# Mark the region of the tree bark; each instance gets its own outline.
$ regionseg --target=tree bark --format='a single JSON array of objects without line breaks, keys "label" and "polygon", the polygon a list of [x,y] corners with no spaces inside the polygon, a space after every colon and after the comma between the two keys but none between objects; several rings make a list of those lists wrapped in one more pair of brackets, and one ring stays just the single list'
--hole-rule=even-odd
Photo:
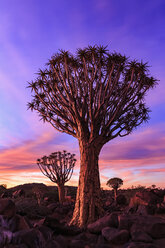
[{"label": "tree bark", "polygon": [[59,200],[59,201],[62,205],[65,200],[65,191],[64,184],[58,184],[58,188]]},{"label": "tree bark", "polygon": [[81,158],[80,171],[79,184],[78,186],[75,207],[72,219],[70,223],[70,224],[79,226],[80,227],[84,227],[88,224],[93,222],[102,215],[103,211],[101,200],[101,196],[100,181],[98,163],[99,154],[101,149],[98,148],[93,145],[83,144],[85,143],[79,141],[80,151],[80,160]]},{"label": "tree bark", "polygon": [[114,197],[116,203],[117,193],[117,188],[114,188]]}]

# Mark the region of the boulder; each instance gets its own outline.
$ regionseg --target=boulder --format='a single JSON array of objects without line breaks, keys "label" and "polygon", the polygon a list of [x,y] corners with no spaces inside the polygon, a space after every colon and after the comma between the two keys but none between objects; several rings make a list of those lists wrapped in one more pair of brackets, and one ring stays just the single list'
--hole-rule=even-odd
[{"label": "boulder", "polygon": [[46,241],[43,236],[41,232],[39,230],[35,229],[31,229],[29,230],[24,230],[16,232],[13,235],[13,243],[16,244],[23,243],[28,246],[28,248],[44,247],[48,247],[46,245]]},{"label": "boulder", "polygon": [[67,248],[68,246],[68,241],[64,236],[60,235],[58,235],[57,237],[56,235],[55,241],[63,247],[61,248]]},{"label": "boulder", "polygon": [[90,231],[92,233],[101,233],[101,230],[105,227],[109,226],[110,227],[118,227],[118,215],[114,213],[113,213],[109,215],[107,215],[99,219],[95,222],[91,224],[90,223],[87,227],[88,231]]},{"label": "boulder", "polygon": [[98,237],[97,242],[96,248],[97,246],[98,248],[104,245],[106,245],[106,242],[104,237],[100,234]]},{"label": "boulder", "polygon": [[111,205],[113,202],[113,200],[106,200],[105,205],[106,207]]},{"label": "boulder", "polygon": [[165,237],[165,222],[156,222],[154,223],[153,223],[149,226],[147,231],[150,236],[155,239],[160,239]]},{"label": "boulder", "polygon": [[11,231],[7,230],[0,229],[0,248],[4,248],[5,246],[6,245],[11,243],[13,235]]},{"label": "boulder", "polygon": [[110,227],[106,227],[102,229],[102,236],[108,241],[114,244],[119,245],[127,243],[129,239],[129,232],[126,230],[120,230]]},{"label": "boulder", "polygon": [[38,229],[39,231],[43,236],[44,239],[48,242],[53,239],[52,238],[53,233],[51,229],[47,227],[42,225],[43,226],[37,227],[37,231]]},{"label": "boulder", "polygon": [[147,210],[147,206],[145,205],[139,205],[137,208],[136,213],[142,215],[147,215],[148,214]]},{"label": "boulder", "polygon": [[87,242],[83,240],[78,240],[72,239],[68,247],[71,248],[85,248],[85,247],[88,248],[90,246],[87,247]]},{"label": "boulder", "polygon": [[133,230],[135,231],[131,232],[131,235],[132,241],[137,242],[152,243],[153,241],[151,237],[146,233],[140,230]]},{"label": "boulder", "polygon": [[154,240],[154,244],[158,247],[163,248],[165,247],[165,238],[161,238],[163,239],[158,239]]},{"label": "boulder", "polygon": [[63,246],[56,241],[54,240],[49,241],[46,245],[46,248],[63,248]]},{"label": "boulder", "polygon": [[138,216],[136,215],[129,215],[125,214],[127,215],[120,215],[118,216],[119,228],[121,230],[123,229],[130,230],[132,225],[137,221]]},{"label": "boulder", "polygon": [[22,243],[18,245],[12,244],[10,244],[2,248],[28,248],[27,245],[26,245]]},{"label": "boulder", "polygon": [[164,248],[162,247],[157,247],[156,245],[149,243],[151,244],[139,242],[130,242],[132,243],[128,244],[129,245],[125,247],[128,248]]},{"label": "boulder", "polygon": [[15,232],[23,230],[28,230],[32,228],[32,225],[31,224],[26,217],[18,215],[17,213],[12,219],[10,219],[9,225],[9,229],[13,232]]},{"label": "boulder", "polygon": [[5,217],[10,218],[14,216],[16,211],[15,204],[12,200],[8,199],[0,199],[0,215],[3,215]]},{"label": "boulder", "polygon": [[130,200],[129,207],[135,207],[139,205],[143,205],[148,206],[148,205],[157,204],[159,201],[160,203],[160,198],[152,192],[150,191],[145,191],[143,192],[137,192]]},{"label": "boulder", "polygon": [[165,214],[165,202],[161,202],[163,203],[158,203],[157,206],[157,208],[155,212],[157,213],[155,214]]},{"label": "boulder", "polygon": [[48,205],[47,204],[47,208],[51,210],[52,211],[53,211],[57,208],[59,204],[57,203],[52,203]]},{"label": "boulder", "polygon": [[11,191],[10,193],[7,189],[5,192],[1,193],[0,197],[3,198],[7,198],[12,197]]},{"label": "boulder", "polygon": [[61,223],[56,219],[54,219],[51,217],[48,216],[44,218],[45,219],[40,220],[40,225],[43,225],[48,227],[53,230],[55,234],[68,235],[73,235],[73,236],[78,234],[82,232],[83,231],[75,226],[66,226]]},{"label": "boulder", "polygon": [[116,203],[119,205],[126,205],[127,204],[127,200],[125,196],[123,194],[119,194],[118,196],[117,194]]},{"label": "boulder", "polygon": [[94,234],[87,232],[83,232],[73,238],[76,240],[82,240],[87,241],[91,243],[95,243],[94,244],[97,242],[98,236],[95,234]]}]

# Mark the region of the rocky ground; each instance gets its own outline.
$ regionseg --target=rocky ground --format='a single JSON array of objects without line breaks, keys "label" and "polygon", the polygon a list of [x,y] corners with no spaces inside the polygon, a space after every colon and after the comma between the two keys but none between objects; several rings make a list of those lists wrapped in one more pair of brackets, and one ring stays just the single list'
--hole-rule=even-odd
[{"label": "rocky ground", "polygon": [[94,223],[88,225],[86,229],[82,230],[72,226],[68,226],[69,220],[71,219],[74,207],[76,192],[76,187],[67,187],[67,197],[66,201],[63,205],[59,205],[57,187],[48,186],[41,184],[24,184],[11,189],[6,189],[0,186],[0,248],[95,248],[156,248],[165,248],[165,191],[156,189],[134,190],[120,190],[117,200],[117,204],[114,203],[112,191],[102,191],[102,197],[104,204],[105,215]]}]

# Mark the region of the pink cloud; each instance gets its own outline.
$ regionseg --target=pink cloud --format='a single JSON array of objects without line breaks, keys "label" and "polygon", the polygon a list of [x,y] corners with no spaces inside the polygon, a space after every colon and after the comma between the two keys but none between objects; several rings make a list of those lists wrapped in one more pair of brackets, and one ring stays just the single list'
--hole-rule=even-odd
[{"label": "pink cloud", "polygon": [[[34,140],[25,141],[18,145],[5,149],[0,149],[0,161],[1,179],[1,183],[6,183],[10,185],[14,185],[19,183],[34,182],[45,182],[46,184],[50,184],[49,179],[44,176],[40,171],[36,163],[37,159],[45,155],[48,155],[53,152],[56,151],[66,150],[74,154],[77,149],[73,141],[73,145],[68,146],[68,140],[64,143],[61,142],[61,134],[56,132],[50,132],[45,132]],[[75,177],[77,172],[75,172],[74,177]]]},{"label": "pink cloud", "polygon": [[[101,174],[105,175],[109,175],[109,177],[120,177],[124,179],[125,185],[122,187],[141,184],[142,185],[144,184],[151,185],[154,180],[162,187],[165,187],[163,176],[165,176],[165,131],[164,126],[159,125],[152,128],[147,129],[137,132],[126,138],[120,139],[115,140],[117,141],[110,142],[104,147],[101,153],[99,162]],[[103,182],[105,182],[103,177]]]},{"label": "pink cloud", "polygon": [[[132,186],[130,185],[146,184],[151,185],[154,180],[163,188],[163,182],[162,175],[165,175],[164,160],[165,162],[165,131],[163,126],[156,126],[149,129],[142,129],[141,131],[137,132],[126,138],[113,140],[113,142],[109,142],[103,149],[101,153],[99,163],[102,187],[106,187],[107,180],[111,177],[121,177],[124,181],[123,187]],[[39,182],[43,181],[49,185],[49,180],[42,175],[36,163],[36,159],[41,157],[44,155],[48,155],[52,152],[60,150],[65,150],[76,154],[77,161],[73,176],[69,184],[77,185],[78,181],[80,160],[78,144],[77,140],[50,129],[39,136],[27,141],[22,141],[22,143],[13,145],[9,148],[3,149],[0,150],[0,163],[2,183],[17,183],[24,183],[30,180],[30,182],[34,181]]]}]

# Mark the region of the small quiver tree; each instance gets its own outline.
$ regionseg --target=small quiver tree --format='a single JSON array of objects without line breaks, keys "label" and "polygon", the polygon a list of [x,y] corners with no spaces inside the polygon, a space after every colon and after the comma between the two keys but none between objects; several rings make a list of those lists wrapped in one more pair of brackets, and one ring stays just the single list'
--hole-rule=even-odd
[{"label": "small quiver tree", "polygon": [[68,181],[69,181],[72,175],[76,160],[75,158],[75,154],[70,154],[65,151],[61,152],[55,152],[49,155],[50,156],[45,156],[40,159],[37,160],[37,163],[42,173],[46,176],[53,182],[57,184],[58,188],[59,198],[59,202],[62,203],[65,201],[65,193],[64,184]]},{"label": "small quiver tree", "polygon": [[107,183],[108,186],[113,188],[114,190],[114,197],[116,203],[117,193],[118,188],[120,188],[123,184],[123,180],[119,178],[112,178],[108,180]]}]

